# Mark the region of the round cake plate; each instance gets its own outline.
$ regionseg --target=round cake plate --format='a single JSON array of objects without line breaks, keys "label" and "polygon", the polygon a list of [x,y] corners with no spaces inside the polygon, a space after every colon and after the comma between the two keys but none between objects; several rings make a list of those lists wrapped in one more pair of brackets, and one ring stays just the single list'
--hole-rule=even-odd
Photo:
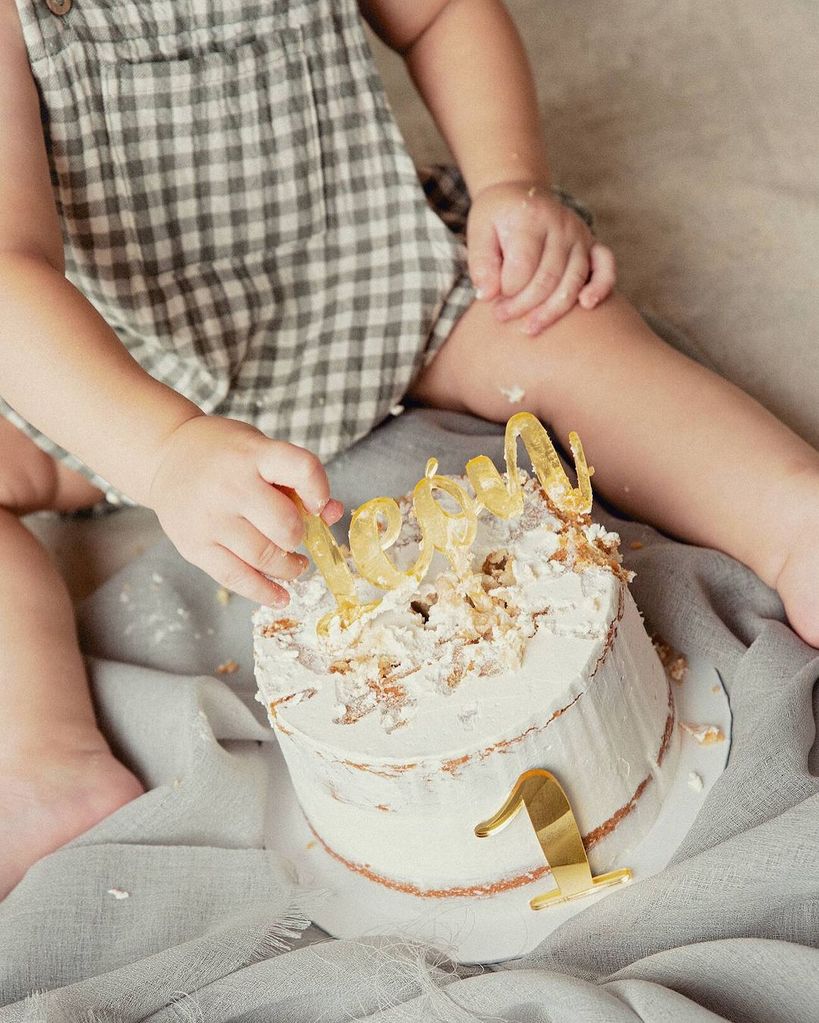
[{"label": "round cake plate", "polygon": [[[291,862],[300,886],[315,893],[311,914],[316,925],[334,937],[349,939],[386,935],[432,944],[462,963],[492,963],[516,958],[536,948],[555,928],[596,901],[619,890],[617,885],[574,901],[533,912],[528,901],[549,888],[548,877],[499,895],[481,898],[429,899],[389,889],[348,869],[328,854],[312,834],[298,804],[278,744],[274,744],[266,845]],[[727,695],[716,670],[704,661],[691,658],[684,683],[673,684],[677,721],[719,726],[726,740],[703,746],[683,730],[677,771],[662,809],[650,832],[613,867],[631,867],[634,884],[661,871],[667,864],[691,827],[710,789],[724,770],[730,749],[731,714]],[[521,814],[509,827],[530,827]]]}]

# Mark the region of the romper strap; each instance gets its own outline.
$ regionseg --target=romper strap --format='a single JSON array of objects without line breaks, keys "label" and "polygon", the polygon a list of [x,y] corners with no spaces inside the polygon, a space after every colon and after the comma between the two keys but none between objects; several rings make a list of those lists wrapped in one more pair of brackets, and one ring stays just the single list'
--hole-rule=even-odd
[{"label": "romper strap", "polygon": [[32,64],[58,52],[65,44],[66,37],[71,35],[70,16],[74,0],[63,1],[58,7],[57,0],[15,0],[29,57]]}]

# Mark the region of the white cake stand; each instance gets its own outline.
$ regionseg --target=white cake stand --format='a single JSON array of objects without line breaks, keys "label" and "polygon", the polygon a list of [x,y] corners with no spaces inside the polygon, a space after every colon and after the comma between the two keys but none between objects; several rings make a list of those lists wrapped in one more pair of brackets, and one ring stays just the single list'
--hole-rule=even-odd
[{"label": "white cake stand", "polygon": [[[278,746],[274,744],[266,845],[290,861],[300,885],[316,893],[312,915],[315,923],[334,937],[350,939],[390,935],[432,944],[447,951],[452,958],[463,963],[489,963],[512,959],[531,951],[561,924],[596,901],[617,890],[614,886],[577,900],[538,911],[530,910],[529,899],[549,888],[548,877],[507,892],[483,898],[429,899],[394,891],[353,872],[331,857],[313,837],[300,809]],[[649,833],[614,866],[630,866],[634,884],[663,870],[690,829],[706,797],[727,764],[731,735],[731,714],[727,695],[715,669],[704,661],[692,659],[684,683],[673,686],[678,720],[719,726],[726,741],[703,746],[683,731],[677,771],[659,816]],[[509,827],[530,827],[522,813]]]}]

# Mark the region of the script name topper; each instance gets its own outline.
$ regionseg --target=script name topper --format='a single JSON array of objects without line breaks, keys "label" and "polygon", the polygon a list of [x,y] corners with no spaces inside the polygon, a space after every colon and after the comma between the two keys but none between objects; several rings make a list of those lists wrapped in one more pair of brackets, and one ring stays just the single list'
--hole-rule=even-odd
[{"label": "script name topper", "polygon": [[[505,473],[502,477],[489,457],[480,454],[466,463],[466,475],[475,493],[474,498],[453,479],[437,474],[438,464],[434,457],[428,460],[424,477],[414,487],[412,502],[421,537],[417,559],[409,569],[399,570],[387,554],[399,537],[403,519],[397,502],[389,497],[375,497],[353,511],[349,533],[350,556],[360,576],[381,590],[392,590],[412,579],[418,584],[425,577],[436,549],[445,556],[458,576],[470,586],[469,550],[476,537],[478,504],[503,520],[520,515],[524,501],[517,463],[517,439],[521,438],[541,486],[557,508],[569,515],[586,515],[592,507],[591,475],[578,434],[573,432],[568,436],[578,482],[573,488],[549,435],[538,419],[529,412],[519,412],[508,420],[505,433]],[[336,618],[344,628],[379,605],[381,600],[363,604],[357,597],[355,576],[334,536],[320,516],[311,515],[300,505],[306,532],[305,545],[338,605],[318,622],[317,632],[325,635]],[[446,494],[455,510],[447,510],[437,498],[435,493]],[[470,595],[481,601],[483,592],[473,585],[469,588]]]}]

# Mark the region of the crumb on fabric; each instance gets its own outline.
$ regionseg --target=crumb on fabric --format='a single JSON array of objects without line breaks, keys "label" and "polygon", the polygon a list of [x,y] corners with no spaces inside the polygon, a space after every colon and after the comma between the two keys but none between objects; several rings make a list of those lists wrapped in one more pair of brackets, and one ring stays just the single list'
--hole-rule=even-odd
[{"label": "crumb on fabric", "polygon": [[666,669],[669,676],[675,683],[680,684],[684,681],[688,670],[688,665],[687,660],[682,654],[670,661]]},{"label": "crumb on fabric", "polygon": [[721,728],[711,724],[705,725],[681,721],[680,726],[682,730],[693,737],[697,743],[704,746],[725,741],[725,736]]},{"label": "crumb on fabric", "polygon": [[151,577],[153,584],[159,585],[164,582],[164,578],[161,574],[157,572],[153,572]]},{"label": "crumb on fabric", "polygon": [[235,674],[239,669],[239,663],[231,659],[217,666],[216,671],[217,674],[222,675]]},{"label": "crumb on fabric", "polygon": [[117,888],[112,888],[107,890],[107,894],[111,895],[115,900],[123,900],[129,898],[130,893],[124,890]]},{"label": "crumb on fabric", "polygon": [[651,641],[668,677],[677,684],[682,684],[688,672],[688,662],[686,657],[662,639],[656,634],[652,634]]},{"label": "crumb on fabric", "polygon": [[389,414],[394,417],[400,416],[405,410],[405,406],[399,403],[392,406],[389,410]]},{"label": "crumb on fabric", "polygon": [[705,786],[702,777],[697,772],[691,771],[688,775],[688,785],[693,791],[701,792]]},{"label": "crumb on fabric", "polygon": [[215,598],[217,602],[223,606],[227,606],[231,598],[231,594],[229,590],[222,586],[216,590]]},{"label": "crumb on fabric", "polygon": [[632,550],[638,550],[643,549],[644,545],[641,540],[634,540],[629,543],[629,548]]}]

